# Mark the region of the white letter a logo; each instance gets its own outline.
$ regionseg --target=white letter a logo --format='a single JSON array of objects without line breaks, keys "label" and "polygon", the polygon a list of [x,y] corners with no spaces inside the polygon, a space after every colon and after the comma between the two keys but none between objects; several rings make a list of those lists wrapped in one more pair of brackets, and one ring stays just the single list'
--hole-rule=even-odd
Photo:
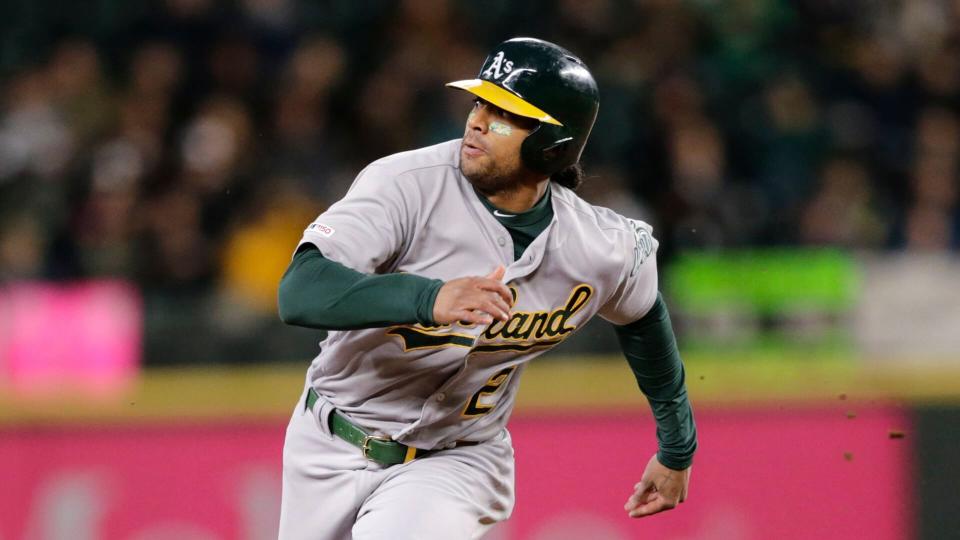
[{"label": "white letter a logo", "polygon": [[496,54],[496,55],[488,68],[481,74],[485,77],[490,77],[492,73],[494,79],[499,79],[503,75],[501,71],[502,64],[504,57],[504,53],[501,51]]}]

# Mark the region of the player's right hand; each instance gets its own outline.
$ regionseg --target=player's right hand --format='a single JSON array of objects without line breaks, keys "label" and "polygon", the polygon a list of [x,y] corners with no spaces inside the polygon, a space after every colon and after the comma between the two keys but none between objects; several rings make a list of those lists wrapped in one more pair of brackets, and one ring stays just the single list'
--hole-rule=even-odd
[{"label": "player's right hand", "polygon": [[486,277],[467,277],[455,279],[444,283],[437,295],[434,307],[434,322],[443,325],[463,321],[469,323],[487,325],[495,320],[508,321],[510,314],[510,306],[513,300],[511,292],[501,281],[506,269],[501,265]]}]

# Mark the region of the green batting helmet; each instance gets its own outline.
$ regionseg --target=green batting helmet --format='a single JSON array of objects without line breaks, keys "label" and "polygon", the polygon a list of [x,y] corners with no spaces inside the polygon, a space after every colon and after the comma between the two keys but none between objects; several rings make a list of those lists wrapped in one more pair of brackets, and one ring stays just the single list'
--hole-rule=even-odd
[{"label": "green batting helmet", "polygon": [[498,45],[486,59],[477,79],[450,82],[447,86],[463,89],[511,113],[539,120],[539,125],[531,131],[521,146],[521,160],[531,170],[550,175],[578,162],[593,126],[599,106],[597,85],[585,64],[568,51],[552,43],[538,39],[521,37],[508,40]]}]

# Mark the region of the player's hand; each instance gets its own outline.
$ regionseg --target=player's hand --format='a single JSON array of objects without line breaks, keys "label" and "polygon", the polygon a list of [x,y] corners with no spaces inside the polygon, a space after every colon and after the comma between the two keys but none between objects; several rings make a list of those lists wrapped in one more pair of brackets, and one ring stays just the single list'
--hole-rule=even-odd
[{"label": "player's hand", "polygon": [[675,507],[686,499],[691,471],[691,467],[681,471],[674,470],[666,467],[659,462],[655,454],[649,461],[640,482],[635,485],[635,490],[624,506],[630,517],[637,518],[648,516]]},{"label": "player's hand", "polygon": [[501,281],[506,269],[502,265],[485,277],[468,277],[455,279],[444,283],[437,295],[434,307],[434,321],[441,325],[454,323],[460,321],[477,324],[490,324],[495,320],[508,321],[510,314],[510,305],[513,301],[511,292]]}]

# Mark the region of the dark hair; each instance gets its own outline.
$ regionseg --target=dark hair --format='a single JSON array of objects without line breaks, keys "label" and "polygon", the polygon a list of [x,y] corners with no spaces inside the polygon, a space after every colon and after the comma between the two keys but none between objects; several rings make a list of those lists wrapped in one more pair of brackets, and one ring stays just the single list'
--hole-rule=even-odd
[{"label": "dark hair", "polygon": [[568,188],[575,191],[581,184],[585,177],[583,169],[578,162],[551,175],[550,180],[560,185]]}]

